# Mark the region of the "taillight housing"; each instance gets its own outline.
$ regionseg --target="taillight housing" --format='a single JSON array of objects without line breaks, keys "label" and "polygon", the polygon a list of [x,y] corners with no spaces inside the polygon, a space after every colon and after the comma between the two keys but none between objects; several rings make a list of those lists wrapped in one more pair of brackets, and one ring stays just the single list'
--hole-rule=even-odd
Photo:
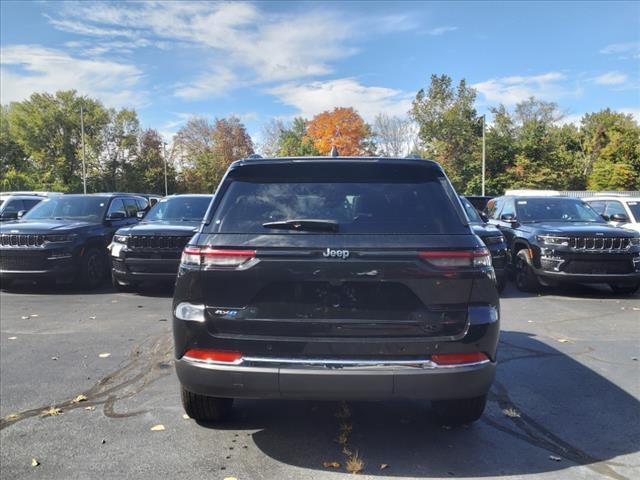
[{"label": "taillight housing", "polygon": [[187,246],[183,251],[181,259],[181,265],[192,267],[199,267],[204,269],[211,268],[231,268],[246,267],[253,260],[255,260],[256,254],[256,250],[240,250],[218,249],[209,247]]},{"label": "taillight housing", "polygon": [[424,251],[419,253],[419,257],[435,267],[442,268],[462,268],[483,267],[492,265],[490,253],[487,248],[479,248],[481,249],[457,251]]}]

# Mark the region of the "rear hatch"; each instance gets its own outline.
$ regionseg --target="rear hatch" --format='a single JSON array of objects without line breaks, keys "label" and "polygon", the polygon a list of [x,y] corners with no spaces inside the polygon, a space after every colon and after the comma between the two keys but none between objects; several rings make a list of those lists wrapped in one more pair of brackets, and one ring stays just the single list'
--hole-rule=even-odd
[{"label": "rear hatch", "polygon": [[[208,223],[187,250],[203,262],[194,285],[206,307],[207,329],[213,337],[242,343],[243,353],[257,342],[274,343],[291,342],[304,345],[304,354],[327,355],[335,353],[340,342],[384,343],[391,339],[454,340],[464,336],[474,280],[487,278],[486,272],[472,266],[482,244],[471,232],[450,184],[437,165],[430,162],[335,162],[323,160],[316,163],[249,165],[231,171],[216,197]],[[381,354],[385,348],[354,350],[351,344],[350,354]]]}]

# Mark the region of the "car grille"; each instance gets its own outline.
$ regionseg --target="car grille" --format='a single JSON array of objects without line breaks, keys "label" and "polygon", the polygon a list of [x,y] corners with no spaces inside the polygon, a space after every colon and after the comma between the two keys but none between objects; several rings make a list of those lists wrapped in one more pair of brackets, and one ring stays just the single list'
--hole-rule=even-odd
[{"label": "car grille", "polygon": [[0,270],[23,271],[29,271],[46,270],[47,266],[46,253],[41,251],[32,252],[26,251],[11,251],[13,252],[2,251],[0,254]]},{"label": "car grille", "polygon": [[15,246],[19,247],[36,246],[42,246],[45,241],[45,236],[41,234],[0,234],[0,245],[4,247],[11,247]]},{"label": "car grille", "polygon": [[625,250],[629,248],[631,244],[631,239],[627,237],[569,237],[569,246],[577,250],[590,251],[621,250]]},{"label": "car grille", "polygon": [[574,274],[627,274],[633,272],[633,265],[631,260],[618,260],[594,261],[572,260],[567,263],[563,269],[564,272]]},{"label": "car grille", "polygon": [[187,236],[168,236],[146,235],[135,235],[128,238],[127,246],[132,249],[163,249],[182,250],[191,238],[191,235]]}]

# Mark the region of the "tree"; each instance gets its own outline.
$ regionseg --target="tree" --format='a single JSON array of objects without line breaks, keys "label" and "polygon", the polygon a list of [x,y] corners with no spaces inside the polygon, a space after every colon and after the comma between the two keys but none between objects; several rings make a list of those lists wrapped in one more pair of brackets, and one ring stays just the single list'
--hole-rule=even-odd
[{"label": "tree", "polygon": [[174,142],[181,165],[180,184],[180,189],[186,191],[208,193],[215,191],[227,168],[234,161],[253,154],[253,143],[244,126],[236,116],[225,119],[216,119],[212,125],[206,118],[194,117],[175,135]]},{"label": "tree", "polygon": [[137,114],[134,110],[123,109],[118,111],[112,109],[108,110],[109,120],[101,132],[102,140],[102,151],[100,157],[99,173],[102,179],[102,190],[109,191],[127,190],[132,180],[124,174],[130,161],[135,161],[138,151],[138,140],[141,135],[140,126]]},{"label": "tree", "polygon": [[628,163],[616,163],[606,160],[601,160],[595,163],[592,173],[589,177],[588,186],[589,190],[632,190],[637,187],[637,183],[639,179],[639,175],[638,170]]},{"label": "tree", "polygon": [[476,93],[474,89],[467,86],[463,78],[455,89],[451,77],[444,75],[432,75],[430,85],[425,93],[424,89],[419,90],[412,104],[411,115],[419,129],[419,138],[426,157],[434,159],[442,164],[455,187],[461,192],[472,193],[480,182],[480,142],[482,130],[481,121],[474,107]]},{"label": "tree", "polygon": [[[128,182],[128,186],[127,190],[137,192],[152,193],[164,195],[165,191],[164,174],[165,163],[163,143],[163,138],[157,130],[151,129],[147,129],[141,133],[139,140],[139,150],[135,161],[125,164],[124,173]],[[168,190],[173,193],[176,189],[176,172],[172,163],[167,162],[167,170]]]},{"label": "tree", "polygon": [[282,130],[279,141],[279,156],[313,156],[320,155],[320,151],[316,147],[312,139],[307,134],[307,130],[308,122],[300,117],[296,117],[290,125]]},{"label": "tree", "polygon": [[99,101],[77,95],[75,90],[60,91],[55,94],[34,94],[27,100],[12,104],[8,114],[11,134],[19,146],[30,159],[33,166],[34,183],[48,189],[66,191],[82,191],[80,108],[84,108],[84,119],[87,162],[89,168],[97,164],[101,145],[101,131],[108,122],[108,113]]},{"label": "tree", "polygon": [[306,134],[320,154],[327,155],[331,152],[332,147],[336,147],[341,155],[350,156],[368,154],[367,140],[370,135],[370,130],[360,115],[353,108],[337,107],[332,112],[326,111],[315,116],[308,124]]},{"label": "tree", "polygon": [[35,186],[32,179],[32,167],[28,157],[21,146],[16,140],[11,131],[9,118],[10,114],[10,106],[2,106],[0,110],[0,190],[30,190]]},{"label": "tree", "polygon": [[408,118],[402,118],[395,116],[390,116],[384,112],[376,116],[372,128],[372,133],[376,146],[376,152],[380,155],[394,157],[401,157],[406,156],[413,152],[416,146],[417,134],[417,129],[415,124]]},{"label": "tree", "polygon": [[259,150],[262,155],[269,157],[274,157],[279,155],[281,141],[282,135],[286,128],[285,123],[279,119],[271,119],[265,124],[263,126],[261,133],[261,141],[259,145]]}]

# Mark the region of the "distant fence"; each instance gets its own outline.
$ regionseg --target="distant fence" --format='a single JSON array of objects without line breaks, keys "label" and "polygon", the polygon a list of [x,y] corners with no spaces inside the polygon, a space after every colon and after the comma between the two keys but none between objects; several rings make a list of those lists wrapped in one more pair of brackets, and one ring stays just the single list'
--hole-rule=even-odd
[{"label": "distant fence", "polygon": [[560,194],[570,197],[579,198],[586,198],[600,196],[612,195],[623,196],[640,197],[640,191],[560,191]]}]

